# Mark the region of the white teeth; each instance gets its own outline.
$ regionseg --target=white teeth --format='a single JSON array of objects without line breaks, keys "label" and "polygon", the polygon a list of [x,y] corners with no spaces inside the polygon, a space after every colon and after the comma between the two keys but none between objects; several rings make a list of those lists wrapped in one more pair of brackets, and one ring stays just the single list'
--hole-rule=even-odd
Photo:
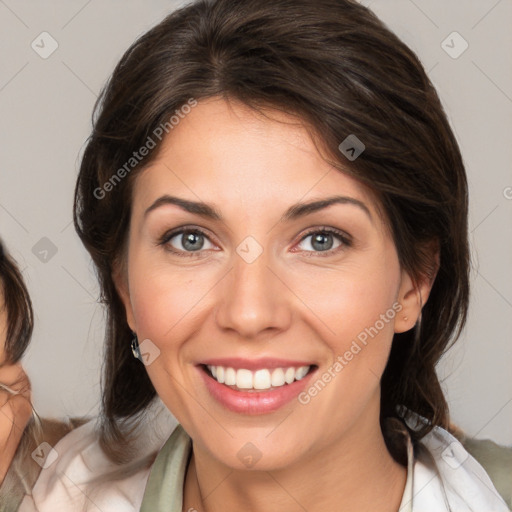
[{"label": "white teeth", "polygon": [[285,372],[285,382],[288,384],[292,383],[294,381],[295,377],[295,370],[293,367],[289,367]]},{"label": "white teeth", "polygon": [[236,375],[236,386],[241,389],[251,389],[253,386],[253,376],[251,371],[246,369],[238,369]]},{"label": "white teeth", "polygon": [[308,366],[305,366],[298,368],[295,373],[295,378],[296,380],[300,380],[308,373],[309,369],[309,367]]},{"label": "white teeth", "polygon": [[217,375],[216,376],[216,380],[220,383],[224,383],[225,377],[225,372],[224,367],[220,366],[217,366],[217,370],[216,371]]},{"label": "white teeth", "polygon": [[271,379],[269,370],[265,369],[255,371],[253,379],[253,385],[254,389],[269,389],[271,386]]},{"label": "white teeth", "polygon": [[208,368],[214,378],[220,383],[229,386],[235,386],[240,389],[247,389],[264,390],[273,387],[280,387],[286,384],[290,384],[296,380],[301,380],[309,372],[310,366],[303,366],[298,368],[290,367],[286,368],[264,369],[260,369],[254,372],[246,369],[240,369],[236,370],[230,367],[207,365]]},{"label": "white teeth", "polygon": [[285,384],[285,376],[284,372],[282,368],[277,368],[272,372],[271,383],[273,387],[277,387],[281,386]]},{"label": "white teeth", "polygon": [[236,371],[232,368],[227,368],[225,371],[225,382],[223,382],[227,385],[236,385]]}]

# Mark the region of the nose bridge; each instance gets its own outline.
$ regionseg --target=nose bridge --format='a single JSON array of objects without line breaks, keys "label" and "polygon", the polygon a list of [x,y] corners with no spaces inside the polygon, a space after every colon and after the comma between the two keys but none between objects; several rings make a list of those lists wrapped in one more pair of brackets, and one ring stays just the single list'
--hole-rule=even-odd
[{"label": "nose bridge", "polygon": [[248,237],[239,244],[233,256],[232,270],[226,277],[216,316],[220,328],[236,330],[243,338],[253,338],[263,331],[271,329],[280,330],[286,328],[291,316],[287,303],[286,294],[286,288],[276,276],[272,270],[272,259],[271,252],[265,249],[252,237]]}]

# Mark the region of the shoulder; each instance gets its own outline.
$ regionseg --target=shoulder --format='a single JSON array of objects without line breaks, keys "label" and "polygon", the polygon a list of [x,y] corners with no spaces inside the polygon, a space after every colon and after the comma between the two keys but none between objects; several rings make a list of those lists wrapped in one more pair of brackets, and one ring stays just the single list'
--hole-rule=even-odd
[{"label": "shoulder", "polygon": [[59,510],[94,512],[132,512],[139,509],[149,472],[157,453],[177,423],[173,418],[168,417],[156,428],[150,421],[145,421],[138,438],[138,443],[141,447],[137,460],[127,465],[117,465],[108,459],[100,447],[96,420],[92,420],[77,428],[65,436],[54,446],[43,443],[34,454],[32,458],[41,456],[42,469],[31,494],[25,496],[19,508],[19,512],[53,512]]},{"label": "shoulder", "polygon": [[[436,426],[416,444],[413,479],[413,512],[441,511],[468,512],[475,510],[484,510],[488,512],[508,512],[509,510],[487,473],[482,466],[464,447],[453,435],[443,428]],[[422,421],[422,417],[415,415],[416,421]]]},{"label": "shoulder", "polygon": [[496,488],[504,499],[508,506],[512,509],[512,446],[506,446],[500,445],[491,440],[485,439],[480,439],[466,438],[461,441],[465,449],[481,464],[492,480]]},{"label": "shoulder", "polygon": [[20,443],[3,482],[0,486],[0,496],[2,504],[6,510],[17,510],[27,490],[32,489],[41,471],[40,457],[44,457],[44,451],[36,451],[39,447],[41,438],[45,440],[49,445],[53,446],[70,431],[86,422],[86,419],[78,418],[69,418],[65,420],[46,419],[36,418],[33,414],[22,435]]}]

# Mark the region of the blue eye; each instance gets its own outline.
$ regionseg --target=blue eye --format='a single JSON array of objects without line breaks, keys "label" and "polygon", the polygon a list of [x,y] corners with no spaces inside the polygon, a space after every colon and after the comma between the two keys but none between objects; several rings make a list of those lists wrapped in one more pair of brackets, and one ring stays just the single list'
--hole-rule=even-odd
[{"label": "blue eye", "polygon": [[[352,244],[348,236],[342,232],[331,228],[324,228],[311,231],[301,239],[301,243],[310,238],[309,246],[314,250],[307,250],[304,252],[323,253],[325,254],[318,254],[319,256],[330,255],[346,247],[350,247]],[[336,239],[339,242],[337,246],[333,248]]]},{"label": "blue eye", "polygon": [[[166,233],[161,239],[159,243],[166,246],[170,252],[174,253],[181,256],[194,256],[194,253],[204,250],[205,240],[213,247],[205,233],[197,229],[182,229],[182,230],[169,233]],[[181,248],[175,245],[181,245]],[[210,246],[205,249],[211,248]]]},{"label": "blue eye", "polygon": [[[164,246],[166,250],[178,256],[189,257],[200,257],[203,250],[211,250],[214,246],[205,232],[197,228],[181,228],[177,230],[165,233],[159,240],[158,245]],[[313,249],[302,249],[302,252],[309,253],[313,253],[308,255],[328,256],[353,245],[350,236],[341,231],[331,228],[316,228],[305,235],[301,240],[298,245],[304,243],[307,239],[312,238],[308,245]],[[205,244],[211,244],[206,247]]]}]

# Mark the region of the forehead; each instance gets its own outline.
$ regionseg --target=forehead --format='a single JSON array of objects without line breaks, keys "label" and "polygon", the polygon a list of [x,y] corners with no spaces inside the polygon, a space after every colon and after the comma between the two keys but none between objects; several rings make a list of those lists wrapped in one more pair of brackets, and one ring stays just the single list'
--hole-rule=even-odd
[{"label": "forehead", "polygon": [[135,189],[134,208],[139,209],[166,193],[217,204],[223,208],[230,205],[242,207],[252,206],[260,211],[275,207],[284,208],[299,201],[305,201],[339,194],[363,201],[370,210],[377,210],[376,197],[368,187],[328,163],[320,153],[304,123],[296,117],[276,110],[267,109],[262,113],[236,101],[226,101],[218,97],[200,101],[175,125],[163,141],[157,158],[137,178]]}]

